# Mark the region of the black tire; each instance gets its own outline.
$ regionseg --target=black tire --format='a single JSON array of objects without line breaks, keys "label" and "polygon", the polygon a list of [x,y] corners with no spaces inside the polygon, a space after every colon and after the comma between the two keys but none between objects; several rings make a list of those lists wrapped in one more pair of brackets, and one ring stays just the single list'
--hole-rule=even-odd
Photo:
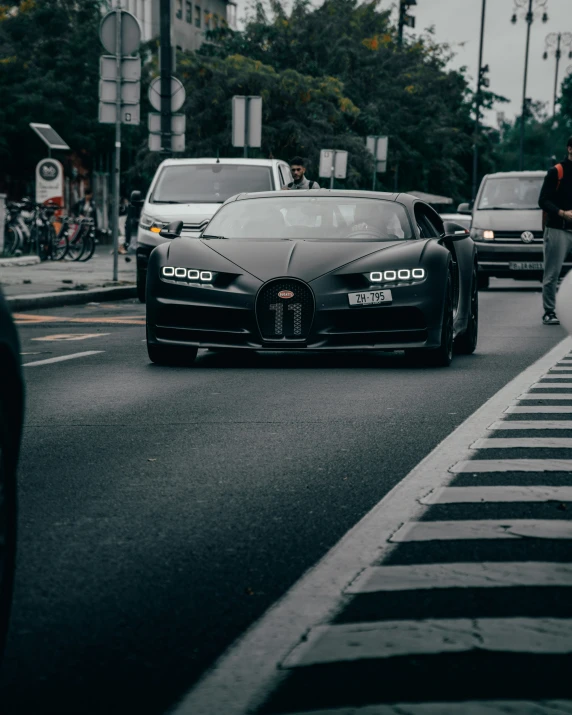
[{"label": "black tire", "polygon": [[180,366],[191,366],[197,356],[198,348],[190,348],[170,347],[151,344],[147,343],[147,347],[149,359],[154,363],[159,365]]},{"label": "black tire", "polygon": [[68,252],[68,241],[67,230],[63,229],[59,234],[54,234],[52,237],[52,251],[51,255],[53,260],[62,260]]},{"label": "black tire", "polygon": [[4,242],[4,246],[3,250],[4,256],[13,256],[18,248],[19,240],[16,228],[9,226],[5,227]]},{"label": "black tire", "polygon": [[8,630],[12,600],[16,558],[17,501],[16,478],[16,467],[12,460],[8,460],[8,443],[14,440],[0,404],[0,664],[2,659]]},{"label": "black tire", "polygon": [[462,354],[473,354],[476,348],[478,339],[478,285],[477,270],[475,266],[473,271],[471,285],[471,291],[468,322],[466,330],[462,334],[458,336],[455,342],[455,348],[457,353]]},{"label": "black tire", "polygon": [[90,259],[93,255],[95,251],[96,244],[95,243],[95,235],[90,232],[85,236],[84,243],[84,250],[78,260],[82,262],[85,262]]},{"label": "black tire", "polygon": [[68,251],[66,257],[71,260],[78,261],[81,257],[84,252],[86,247],[85,242],[85,235],[83,229],[80,227],[77,232],[68,243]]},{"label": "black tire", "polygon": [[136,277],[137,293],[138,300],[142,303],[146,303],[146,272],[137,267]]},{"label": "black tire", "polygon": [[478,291],[479,290],[485,290],[489,288],[490,278],[491,277],[487,275],[482,273],[478,273],[477,278]]}]

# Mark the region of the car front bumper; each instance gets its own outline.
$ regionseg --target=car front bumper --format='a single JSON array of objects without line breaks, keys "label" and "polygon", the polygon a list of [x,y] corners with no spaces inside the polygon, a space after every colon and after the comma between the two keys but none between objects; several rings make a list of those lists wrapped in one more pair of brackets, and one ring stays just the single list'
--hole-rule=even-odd
[{"label": "car front bumper", "polygon": [[[544,264],[543,241],[538,241],[528,244],[520,242],[476,241],[479,267],[479,272],[483,275],[521,279],[541,279],[543,275],[543,268],[525,268],[526,264]],[[572,267],[572,261],[568,258],[563,265],[561,276],[565,275]],[[515,267],[520,263],[521,267]]]}]

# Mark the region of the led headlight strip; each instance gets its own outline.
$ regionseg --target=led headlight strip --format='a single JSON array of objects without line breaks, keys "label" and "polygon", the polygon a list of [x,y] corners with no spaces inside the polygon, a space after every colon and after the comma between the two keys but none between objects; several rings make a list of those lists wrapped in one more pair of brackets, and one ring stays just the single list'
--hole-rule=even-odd
[{"label": "led headlight strip", "polygon": [[372,272],[368,275],[371,282],[389,282],[401,280],[403,281],[418,280],[424,279],[426,276],[426,271],[422,268],[418,268],[414,269],[403,269]]},{"label": "led headlight strip", "polygon": [[182,267],[163,266],[161,270],[161,275],[165,278],[190,280],[191,281],[212,282],[213,278],[213,273],[210,271],[203,271],[195,269],[189,269]]}]

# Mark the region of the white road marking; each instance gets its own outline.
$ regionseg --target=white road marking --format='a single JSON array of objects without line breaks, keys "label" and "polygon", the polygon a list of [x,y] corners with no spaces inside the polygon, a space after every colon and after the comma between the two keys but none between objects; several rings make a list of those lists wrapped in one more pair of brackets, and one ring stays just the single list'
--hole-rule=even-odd
[{"label": "white road marking", "polygon": [[471,457],[469,445],[495,420],[516,397],[546,374],[550,367],[572,350],[572,338],[566,338],[540,359],[521,373],[480,407],[429,454],[367,514],[311,569],[225,652],[213,666],[173,709],[170,715],[212,715],[217,712],[226,715],[243,715],[259,706],[283,674],[279,668],[280,662],[312,627],[333,617],[345,600],[344,589],[361,571],[382,560],[394,547],[388,539],[403,523],[417,518],[427,508],[418,501],[420,496],[434,488],[448,484],[453,477],[449,470],[450,465]]},{"label": "white road marking", "polygon": [[572,365],[570,366],[556,366],[550,369],[548,373],[548,374],[556,372],[572,372]]},{"label": "white road marking", "polygon": [[523,448],[565,448],[572,449],[572,438],[546,437],[527,437],[523,438],[485,438],[477,440],[471,446],[472,449]]},{"label": "white road marking", "polygon": [[60,334],[45,336],[43,337],[31,338],[32,341],[69,341],[82,340],[92,338],[94,338],[111,335],[108,333],[100,333],[90,334],[80,333],[76,334],[72,333],[66,333],[64,334]]},{"label": "white road marking", "polygon": [[454,473],[470,473],[497,472],[518,471],[533,472],[572,471],[572,460],[560,459],[502,459],[498,460],[464,460],[453,465],[449,470]]},{"label": "white road marking", "polygon": [[549,389],[555,388],[572,389],[572,382],[560,382],[544,381],[540,381],[532,385],[530,389],[544,389],[551,388]]},{"label": "white road marking", "polygon": [[491,424],[487,429],[492,431],[507,430],[572,430],[572,420],[520,420],[516,421],[500,420]]},{"label": "white road marking", "polygon": [[528,618],[484,618],[480,619],[432,619],[416,621],[391,621],[316,627],[311,630],[306,640],[298,645],[284,661],[283,667],[290,668],[345,661],[427,654],[456,653],[473,651],[486,652],[511,652],[541,654],[566,654],[572,652],[572,619]]},{"label": "white road marking", "polygon": [[542,393],[526,393],[520,396],[516,399],[521,400],[572,400],[572,393]]},{"label": "white road marking", "polygon": [[357,706],[286,713],[283,715],[461,715],[515,715],[569,715],[572,711],[572,701],[557,700],[525,701],[506,700],[496,701],[479,700],[481,701],[408,703],[381,704],[362,706]]},{"label": "white road marking", "polygon": [[98,351],[88,351],[72,354],[51,358],[32,362],[28,363],[24,363],[23,366],[37,366],[60,362],[88,356],[101,353],[106,351],[96,350]]},{"label": "white road marking", "polygon": [[537,502],[556,501],[561,502],[572,501],[572,486],[559,487],[547,486],[488,486],[484,487],[445,487],[434,490],[420,500],[424,504],[479,503],[524,502]]},{"label": "white road marking", "polygon": [[553,539],[572,539],[572,521],[566,520],[519,519],[487,520],[423,521],[414,521],[405,524],[391,536],[390,541],[396,543],[460,540],[491,539],[517,539],[527,537]]},{"label": "white road marking", "polygon": [[424,589],[519,587],[531,586],[572,587],[572,564],[565,564],[545,562],[483,562],[481,563],[451,563],[421,564],[371,567],[362,572],[358,577],[345,591],[349,594],[357,594]]},{"label": "white road marking", "polygon": [[549,406],[543,405],[545,406],[510,406],[503,412],[510,414],[525,414],[558,413],[572,413],[572,406],[562,405],[555,405]]}]

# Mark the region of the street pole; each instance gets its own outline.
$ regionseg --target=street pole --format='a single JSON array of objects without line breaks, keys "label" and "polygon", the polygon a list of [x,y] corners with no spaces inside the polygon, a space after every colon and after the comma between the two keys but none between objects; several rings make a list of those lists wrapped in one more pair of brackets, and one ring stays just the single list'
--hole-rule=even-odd
[{"label": "street pole", "polygon": [[374,148],[374,154],[373,152],[374,160],[373,176],[372,187],[372,191],[376,191],[376,184],[377,162],[377,154],[379,137],[375,137]]},{"label": "street pole", "polygon": [[247,158],[248,156],[249,129],[249,111],[250,97],[246,95],[245,100],[245,118],[244,125],[245,129],[244,144],[244,157]]},{"label": "street pole", "polygon": [[485,20],[486,0],[482,0],[481,23],[477,81],[477,85],[475,113],[475,124],[473,150],[473,165],[472,188],[472,200],[475,200],[478,188],[477,184],[478,174],[478,144],[480,124],[480,110],[481,104],[482,64]]},{"label": "street pole", "polygon": [[161,151],[163,155],[170,156],[172,152],[171,137],[171,79],[173,71],[172,62],[171,31],[171,0],[160,0],[160,69],[161,103]]},{"label": "street pole", "polygon": [[115,145],[115,155],[113,181],[112,222],[113,258],[113,282],[118,281],[118,234],[120,190],[121,136],[121,95],[122,75],[121,71],[122,49],[122,38],[121,25],[122,11],[118,0],[116,11],[116,52],[115,56],[116,62],[116,100]]},{"label": "street pole", "polygon": [[524,148],[525,138],[526,106],[526,98],[527,80],[528,68],[529,50],[531,26],[533,19],[532,6],[533,0],[529,0],[528,7],[528,11],[526,16],[527,30],[525,57],[525,64],[523,86],[522,111],[521,115],[520,136],[519,170],[524,170]]},{"label": "street pole", "polygon": [[553,111],[553,118],[556,112],[556,107],[558,88],[558,84],[559,64],[561,56],[561,43],[562,33],[558,33],[557,47],[556,52],[556,62],[555,79],[554,88]]},{"label": "street pole", "polygon": [[403,42],[404,20],[405,22],[406,5],[404,0],[400,0],[399,5],[398,31],[398,46],[401,47]]}]

